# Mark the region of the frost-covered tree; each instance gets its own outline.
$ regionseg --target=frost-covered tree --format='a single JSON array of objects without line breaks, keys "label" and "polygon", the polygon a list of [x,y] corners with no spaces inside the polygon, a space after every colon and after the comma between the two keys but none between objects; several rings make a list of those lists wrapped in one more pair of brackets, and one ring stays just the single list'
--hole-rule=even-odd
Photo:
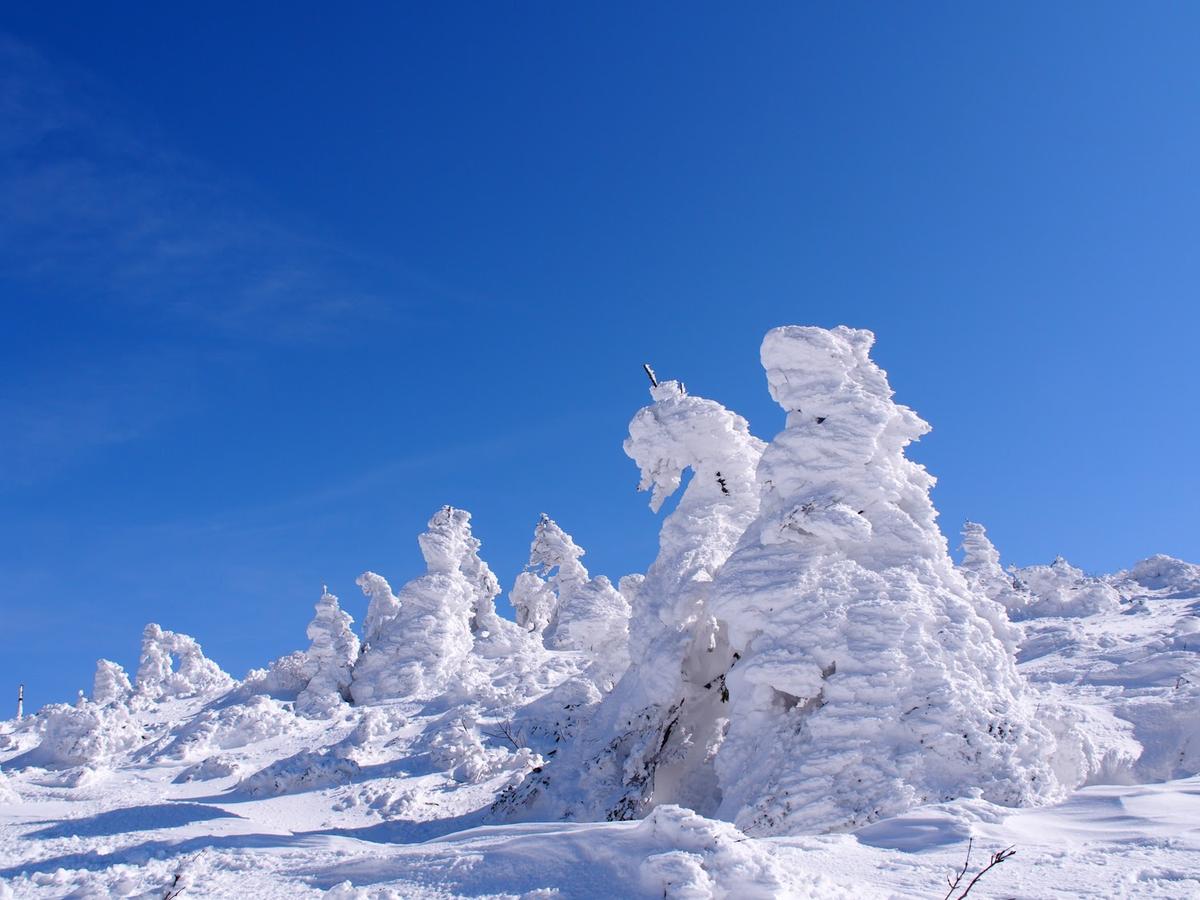
[{"label": "frost-covered tree", "polygon": [[556,620],[559,602],[558,584],[562,581],[567,583],[580,580],[586,580],[587,572],[577,560],[585,553],[543,512],[535,528],[534,538],[531,544],[529,560],[524,571],[519,574],[510,595],[510,601],[514,609],[517,624],[528,631],[542,635]]},{"label": "frost-covered tree", "polygon": [[558,605],[558,597],[549,582],[534,571],[524,571],[519,573],[509,596],[518,626],[541,637],[553,619]]},{"label": "frost-covered tree", "polygon": [[99,659],[97,663],[93,683],[92,700],[99,705],[105,705],[111,703],[122,703],[126,701],[132,692],[132,685],[124,669],[118,664],[106,659]]},{"label": "frost-covered tree", "polygon": [[715,758],[721,793],[720,814],[755,834],[852,828],[917,804],[973,794],[1010,806],[1056,797],[1061,789],[1046,760],[1055,746],[1052,736],[1035,718],[1011,653],[978,609],[988,599],[972,593],[950,560],[929,494],[935,479],[904,456],[904,448],[929,428],[911,409],[895,404],[885,374],[869,357],[873,334],[848,328],[783,327],[767,333],[761,350],[772,396],[787,412],[786,428],[767,447],[756,472],[762,498],[759,512],[716,577],[709,598],[711,611],[727,630],[735,661],[727,676],[729,725]]},{"label": "frost-covered tree", "polygon": [[138,669],[135,682],[137,696],[152,699],[193,696],[228,690],[233,684],[233,679],[204,655],[199,644],[188,635],[165,630],[155,623],[150,623],[144,629]]},{"label": "frost-covered tree", "polygon": [[43,766],[79,766],[105,764],[115,755],[137,747],[144,739],[144,732],[132,716],[126,704],[84,703],[74,706],[66,704],[48,704],[36,714],[41,741],[26,757],[26,762]]},{"label": "frost-covered tree", "polygon": [[681,484],[686,469],[694,473],[677,506],[661,527],[659,554],[646,576],[623,577],[620,588],[633,607],[630,629],[631,665],[577,738],[559,756],[540,779],[530,780],[510,808],[523,815],[632,818],[658,803],[680,803],[699,809],[715,806],[716,788],[710,755],[720,736],[724,690],[721,676],[731,659],[728,644],[704,606],[709,585],[758,509],[758,489],[754,474],[764,444],[750,433],[746,420],[714,401],[687,395],[680,382],[668,381],[651,387],[652,403],[634,415],[624,450],[641,468],[640,490],[652,490],[651,508],[656,511]]},{"label": "frost-covered tree", "polygon": [[516,611],[518,624],[530,631],[542,633],[547,647],[551,649],[584,651],[596,658],[596,677],[608,688],[628,664],[628,624],[630,611],[628,602],[605,576],[592,577],[580,560],[585,551],[548,516],[543,513],[536,527],[528,565],[518,578],[510,597]]},{"label": "frost-covered tree", "polygon": [[610,793],[601,795],[604,815],[618,819],[640,816],[655,804],[676,803],[712,811],[716,791],[710,756],[720,741],[726,694],[722,675],[731,659],[728,641],[707,609],[707,594],[713,579],[758,511],[758,490],[754,475],[765,444],[751,434],[746,420],[713,400],[688,395],[680,382],[668,381],[651,386],[652,403],[634,415],[624,449],[641,470],[640,490],[651,490],[651,509],[657,512],[667,497],[679,489],[686,469],[693,474],[675,510],[663,521],[657,558],[636,590],[631,628],[631,655],[636,661],[596,717],[592,735],[609,734],[608,744],[594,761],[595,773],[606,772]]},{"label": "frost-covered tree", "polygon": [[405,585],[398,596],[399,608],[395,615],[383,624],[373,642],[354,668],[351,692],[356,703],[370,703],[392,698],[427,699],[462,686],[459,676],[468,668],[479,623],[495,615],[494,598],[500,589],[495,577],[478,555],[480,543],[471,533],[469,512],[447,506],[435,514],[418,540],[428,572]]},{"label": "frost-covered tree", "polygon": [[353,618],[341,609],[337,598],[325,588],[315,607],[315,616],[307,628],[307,635],[312,642],[306,654],[305,672],[308,678],[307,684],[297,698],[296,711],[315,718],[330,716],[348,699],[353,667],[359,655],[359,641],[353,630]]},{"label": "frost-covered tree", "polygon": [[389,583],[384,577],[368,570],[357,578],[356,583],[369,599],[368,608],[363,627],[363,649],[369,648],[376,639],[385,624],[396,616],[400,608],[400,601],[393,593]]},{"label": "frost-covered tree", "polygon": [[1079,617],[1114,611],[1120,608],[1120,596],[1116,589],[1102,579],[1089,576],[1059,555],[1050,566],[1042,565],[1012,569],[1013,576],[1033,595],[1032,602],[1021,612],[1024,618],[1053,616],[1064,617]]},{"label": "frost-covered tree", "polygon": [[1004,608],[1006,618],[995,616],[993,607],[984,603],[979,610],[992,624],[998,635],[1010,645],[1010,649],[1015,652],[1022,636],[1019,628],[1012,627],[1005,619],[1016,620],[1023,617],[1033,598],[1011,574],[1005,572],[1000,564],[1000,554],[987,536],[985,527],[975,522],[966,522],[963,527],[961,548],[964,556],[959,568],[972,591],[977,595],[985,597]]},{"label": "frost-covered tree", "polygon": [[1130,569],[1112,576],[1110,581],[1135,585],[1143,589],[1152,591],[1170,588],[1175,593],[1200,593],[1200,567],[1166,555],[1158,554],[1139,561]]}]

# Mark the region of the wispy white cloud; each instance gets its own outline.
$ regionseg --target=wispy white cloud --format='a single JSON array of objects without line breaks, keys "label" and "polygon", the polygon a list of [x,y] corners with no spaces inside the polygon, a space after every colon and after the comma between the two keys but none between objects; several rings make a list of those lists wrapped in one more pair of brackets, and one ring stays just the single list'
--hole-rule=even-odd
[{"label": "wispy white cloud", "polygon": [[[40,305],[12,319],[34,324],[30,333],[0,332],[0,345],[35,347],[47,361],[33,369],[8,366],[0,378],[0,488],[39,482],[101,449],[141,438],[181,414],[178,386],[194,371],[220,371],[231,350],[197,338],[228,338],[239,344],[300,344],[409,320],[427,306],[463,302],[451,289],[401,264],[366,258],[318,232],[280,219],[250,187],[175,149],[91,75],[0,33],[0,304],[16,314],[19,303]],[[109,348],[58,354],[53,324],[86,304],[103,310]],[[124,327],[141,335],[125,348]]]},{"label": "wispy white cloud", "polygon": [[437,294],[437,287],[412,272],[367,259],[321,236],[290,226],[263,212],[266,204],[255,201],[253,190],[168,147],[85,73],[49,60],[16,40],[0,35],[0,267],[9,285],[46,285],[97,302],[119,302],[182,318],[192,326],[252,340],[306,340],[405,312],[419,295]]}]

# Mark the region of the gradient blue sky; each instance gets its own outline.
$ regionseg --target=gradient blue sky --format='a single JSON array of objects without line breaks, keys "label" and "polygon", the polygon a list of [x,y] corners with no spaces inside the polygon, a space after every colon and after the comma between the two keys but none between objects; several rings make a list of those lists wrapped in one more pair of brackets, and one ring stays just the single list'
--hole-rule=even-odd
[{"label": "gradient blue sky", "polygon": [[644,569],[655,553],[658,524],[620,447],[630,415],[647,400],[642,361],[743,413],[765,439],[783,426],[756,359],[762,333],[785,322],[870,327],[897,394],[935,426],[912,453],[941,479],[934,496],[953,546],[964,518],[985,522],[1008,563],[1046,562],[1060,552],[1089,571],[1115,570],[1155,551],[1200,559],[1197,336],[1200,275],[1200,6],[1084,3],[1041,4],[565,4],[288,4],[8,4],[0,17],[0,417],[1,693],[25,680],[33,707],[88,687],[97,656],[135,665],[140,628],[148,620],[191,633],[234,675],[299,646],[323,581],[359,619],[365,603],[352,581],[367,567],[400,584],[420,571],[415,535],[443,502],[471,509],[487,558],[508,590],[525,557],[538,512],[548,511],[589,550],[585,563],[612,577]]}]

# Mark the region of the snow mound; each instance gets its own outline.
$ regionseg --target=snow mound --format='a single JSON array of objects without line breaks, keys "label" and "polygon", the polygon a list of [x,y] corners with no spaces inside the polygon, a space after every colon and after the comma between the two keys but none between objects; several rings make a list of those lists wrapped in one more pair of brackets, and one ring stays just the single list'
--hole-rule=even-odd
[{"label": "snow mound", "polygon": [[468,716],[454,716],[435,729],[428,745],[431,758],[438,770],[449,772],[454,781],[476,784],[494,777],[502,772],[513,773],[513,783],[520,781],[523,776],[534,769],[540,769],[544,763],[542,757],[526,747],[485,746],[477,723]]},{"label": "snow mound", "polygon": [[301,729],[293,712],[281,702],[260,694],[244,702],[223,707],[205,709],[176,729],[172,738],[158,755],[163,759],[189,762],[202,761],[215,753],[297,733]]},{"label": "snow mound", "polygon": [[1051,564],[1012,569],[1018,585],[1032,595],[1032,600],[1020,612],[1020,618],[1052,616],[1080,617],[1115,611],[1120,608],[1120,596],[1116,589],[1101,579],[1088,576],[1081,570],[1071,565],[1061,555]]},{"label": "snow mound", "polygon": [[361,770],[360,765],[348,755],[344,746],[338,746],[330,749],[306,750],[271,763],[262,769],[242,779],[238,784],[239,789],[255,797],[275,796],[313,790],[348,783],[358,776]]},{"label": "snow mound", "polygon": [[1135,584],[1148,591],[1157,592],[1167,592],[1173,595],[1200,596],[1200,566],[1160,554],[1140,561],[1129,570],[1114,576],[1114,581]]},{"label": "snow mound", "polygon": [[279,699],[295,700],[302,690],[306,688],[310,679],[308,654],[303,651],[294,651],[270,662],[267,669],[256,669],[248,673],[241,686],[240,690],[248,695],[264,693]]},{"label": "snow mound", "polygon": [[0,803],[5,804],[15,804],[20,803],[21,799],[19,794],[3,771],[0,769]]},{"label": "snow mound", "polygon": [[35,719],[39,740],[38,745],[20,758],[20,763],[49,767],[73,767],[107,763],[113,756],[141,745],[144,738],[143,730],[125,707],[118,705],[101,706],[84,701],[76,706],[64,704],[50,704],[39,711]]},{"label": "snow mound", "polygon": [[[1163,556],[1142,561],[1130,570],[1102,579],[1089,579],[1061,563],[1057,579],[1072,586],[1084,582],[1077,592],[1104,600],[1062,603],[1063,614],[1030,619],[1024,623],[1027,635],[1021,651],[1022,669],[1037,688],[1061,707],[1075,712],[1078,738],[1100,749],[1105,759],[1086,773],[1089,783],[1159,781],[1190,776],[1200,769],[1200,593],[1199,567]],[[1080,606],[1096,610],[1080,615]]]}]

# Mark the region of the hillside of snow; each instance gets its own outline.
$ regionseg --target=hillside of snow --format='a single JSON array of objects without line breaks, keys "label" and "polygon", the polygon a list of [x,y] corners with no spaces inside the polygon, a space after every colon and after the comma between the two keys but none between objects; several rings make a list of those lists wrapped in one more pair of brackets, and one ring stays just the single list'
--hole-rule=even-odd
[{"label": "hillside of snow", "polygon": [[370,606],[359,627],[326,589],[319,592],[302,648],[235,679],[208,658],[195,638],[148,623],[136,672],[100,659],[91,694],[0,723],[0,897],[795,897],[800,898],[957,897],[997,850],[1016,849],[975,884],[971,897],[1200,897],[1200,566],[1158,555],[1112,575],[1088,575],[1061,558],[1048,565],[1007,569],[982,525],[965,523],[955,564],[929,496],[934,478],[904,453],[930,426],[895,400],[866,330],[791,327],[770,331],[761,350],[768,386],[787,423],[768,443],[736,412],[652,375],[651,402],[633,416],[625,446],[655,510],[683,490],[661,529],[659,554],[647,572],[611,579],[588,571],[584,550],[548,515],[535,525],[528,566],[509,583],[515,622],[497,614],[500,585],[463,509],[436,510],[418,541],[427,571],[401,586],[372,571],[357,578]]}]

